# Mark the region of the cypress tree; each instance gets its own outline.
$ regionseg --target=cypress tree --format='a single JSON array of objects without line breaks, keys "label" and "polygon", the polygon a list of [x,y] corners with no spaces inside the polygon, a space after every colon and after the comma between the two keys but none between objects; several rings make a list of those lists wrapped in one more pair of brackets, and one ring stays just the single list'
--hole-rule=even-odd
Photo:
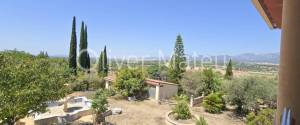
[{"label": "cypress tree", "polygon": [[97,71],[99,76],[102,77],[103,75],[104,68],[103,63],[103,58],[104,56],[103,51],[101,51],[98,62]]},{"label": "cypress tree", "polygon": [[76,20],[75,16],[73,17],[72,30],[70,43],[69,58],[69,67],[74,75],[78,74],[77,73],[76,71],[77,67],[77,59],[76,61],[77,55],[77,44],[76,29]]},{"label": "cypress tree", "polygon": [[85,26],[83,21],[81,25],[80,39],[80,43],[79,47],[80,51],[79,59],[79,63],[82,69],[83,67],[83,69],[87,68],[87,46],[85,34],[86,34],[85,30]]},{"label": "cypress tree", "polygon": [[87,49],[88,47],[88,37],[87,30],[87,26],[85,26],[84,38],[86,39],[84,39],[85,43],[86,47],[85,45],[86,49],[85,47],[86,51],[86,67],[88,70],[89,73],[90,65],[90,58],[89,54],[87,50],[89,49]]},{"label": "cypress tree", "polygon": [[109,69],[108,64],[107,54],[106,47],[105,45],[103,52],[103,67],[104,67],[103,71],[105,76],[109,75],[108,74],[108,69],[109,71],[108,67]]},{"label": "cypress tree", "polygon": [[49,56],[46,50],[45,55],[45,57],[48,58]]},{"label": "cypress tree", "polygon": [[186,64],[186,58],[184,52],[184,47],[181,35],[178,35],[176,41],[174,49],[174,52],[171,58],[169,65],[169,69],[168,74],[169,76],[168,81],[173,82],[178,84],[182,77],[184,72],[187,65]]},{"label": "cypress tree", "polygon": [[230,59],[228,64],[227,64],[225,76],[224,75],[225,79],[231,80],[233,77],[232,64],[232,60]]},{"label": "cypress tree", "polygon": [[87,54],[87,68],[89,74],[90,72],[90,57],[88,52]]}]

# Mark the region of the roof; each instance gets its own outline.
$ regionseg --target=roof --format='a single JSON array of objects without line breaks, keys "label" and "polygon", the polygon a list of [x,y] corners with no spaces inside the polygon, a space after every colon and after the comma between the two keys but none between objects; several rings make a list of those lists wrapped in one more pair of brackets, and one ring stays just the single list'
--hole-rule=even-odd
[{"label": "roof", "polygon": [[175,85],[179,85],[177,84],[168,82],[159,80],[151,79],[147,78],[145,81],[146,83],[152,85],[157,85],[155,86],[159,85],[164,84]]},{"label": "roof", "polygon": [[[168,82],[159,80],[152,79],[146,78],[145,81],[146,84],[151,85],[157,86],[162,84],[177,85],[179,84],[177,84]],[[112,76],[106,76],[108,77],[104,77],[104,80],[112,82],[114,82],[114,79],[116,79]]]},{"label": "roof", "polygon": [[103,78],[105,79],[103,80],[113,82],[115,78],[112,76],[108,76]]},{"label": "roof", "polygon": [[259,12],[260,14],[271,29],[281,28],[282,20],[282,14],[283,0],[252,0],[252,1],[256,8]]}]

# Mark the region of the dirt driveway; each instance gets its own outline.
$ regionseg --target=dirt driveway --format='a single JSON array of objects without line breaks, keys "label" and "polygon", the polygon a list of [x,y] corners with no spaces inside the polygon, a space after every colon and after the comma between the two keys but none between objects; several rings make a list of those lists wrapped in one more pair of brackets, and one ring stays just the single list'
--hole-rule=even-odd
[{"label": "dirt driveway", "polygon": [[[120,108],[123,110],[122,114],[118,115],[114,115],[107,117],[106,116],[106,121],[112,124],[113,125],[166,125],[165,120],[165,114],[172,109],[172,106],[168,104],[158,104],[153,100],[148,100],[133,102],[135,101],[129,101],[121,99],[115,99],[112,98],[108,99],[110,107],[115,108]],[[202,116],[205,118],[209,125],[245,125],[245,123],[239,119],[235,117],[234,117],[233,113],[228,111],[224,112],[221,114],[211,114],[204,111],[203,107],[195,107],[197,108],[192,108],[193,115],[194,114],[198,116]],[[92,122],[93,117],[91,116],[87,116],[80,118],[78,121]]]},{"label": "dirt driveway", "polygon": [[[110,107],[115,108],[121,108],[122,110],[122,114],[118,115],[114,115],[107,117],[106,116],[106,121],[114,125],[166,125],[164,116],[167,112],[171,110],[171,106],[168,104],[158,104],[153,100],[136,101],[138,102],[133,101],[121,100],[111,99],[112,98],[108,99]],[[80,118],[78,121],[92,122],[92,116],[87,116]]]}]

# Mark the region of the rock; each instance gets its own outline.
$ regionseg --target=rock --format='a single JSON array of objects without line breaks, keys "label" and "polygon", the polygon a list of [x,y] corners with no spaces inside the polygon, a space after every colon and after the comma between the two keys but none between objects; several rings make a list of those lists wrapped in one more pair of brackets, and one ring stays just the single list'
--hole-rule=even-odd
[{"label": "rock", "polygon": [[122,113],[122,109],[120,108],[112,108],[111,110],[113,115],[117,115]]}]

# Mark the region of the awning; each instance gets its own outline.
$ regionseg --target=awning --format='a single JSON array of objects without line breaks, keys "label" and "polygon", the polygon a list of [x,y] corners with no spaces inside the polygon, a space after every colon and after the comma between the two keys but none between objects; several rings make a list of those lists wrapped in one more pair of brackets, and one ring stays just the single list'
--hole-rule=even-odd
[{"label": "awning", "polygon": [[282,20],[282,14],[283,0],[252,0],[252,1],[256,8],[267,24],[271,29],[281,28]]}]

